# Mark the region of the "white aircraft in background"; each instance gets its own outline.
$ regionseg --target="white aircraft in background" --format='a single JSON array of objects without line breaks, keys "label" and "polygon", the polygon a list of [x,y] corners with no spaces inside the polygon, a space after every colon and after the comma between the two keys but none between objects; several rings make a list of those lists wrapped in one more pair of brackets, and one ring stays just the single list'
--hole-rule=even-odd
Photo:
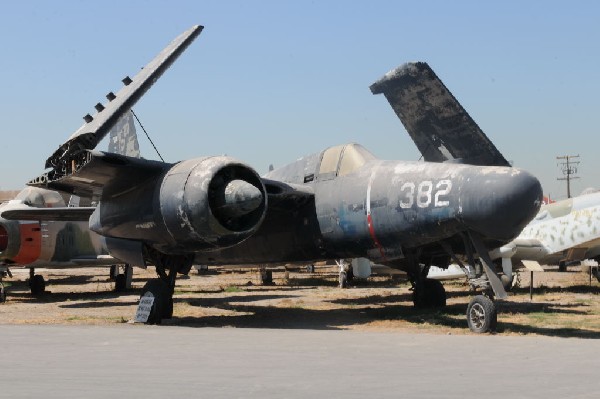
[{"label": "white aircraft in background", "polygon": [[[10,220],[0,217],[0,302],[4,302],[6,292],[2,283],[2,277],[11,276],[10,268],[30,268],[29,287],[33,295],[39,295],[45,292],[46,284],[43,276],[35,273],[35,268],[62,269],[84,267],[111,266],[110,277],[115,280],[115,290],[120,291],[131,288],[132,267],[124,264],[113,252],[105,238],[90,230],[88,221],[73,220],[68,217],[77,209],[84,215],[88,216],[95,208],[88,206],[80,208],[80,197],[71,195],[68,206],[60,192],[36,187],[26,187],[11,200],[0,204],[0,211],[8,214],[13,211],[30,215],[28,220]],[[109,152],[140,158],[139,146],[132,113],[128,112],[120,119],[109,133],[110,137],[108,145]],[[70,213],[64,212],[65,208],[69,208]]]},{"label": "white aircraft in background", "polygon": [[[600,263],[600,192],[593,192],[542,206],[538,214],[523,230],[515,240],[491,252],[491,256],[493,260],[501,259],[504,274],[511,280],[513,267],[518,262],[525,260],[536,261],[542,264],[559,264],[559,270],[564,271],[569,263],[578,262],[588,259],[592,259]],[[600,280],[598,273],[596,277]]]}]

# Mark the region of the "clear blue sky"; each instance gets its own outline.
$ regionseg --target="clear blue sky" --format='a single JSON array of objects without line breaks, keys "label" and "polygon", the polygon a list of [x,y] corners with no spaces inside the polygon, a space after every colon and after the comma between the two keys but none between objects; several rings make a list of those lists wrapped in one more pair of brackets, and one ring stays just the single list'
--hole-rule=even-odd
[{"label": "clear blue sky", "polygon": [[[276,167],[330,145],[353,141],[361,143],[381,158],[416,160],[420,155],[383,96],[371,96],[368,86],[391,68],[407,61],[427,61],[507,159],[539,176],[545,191],[555,197],[565,197],[565,184],[556,180],[560,175],[556,155],[580,154],[579,177],[572,186],[575,194],[589,186],[600,187],[599,127],[600,103],[600,2],[590,1],[511,1],[493,2],[469,1],[106,1],[3,1],[0,17],[1,72],[0,77],[0,129],[2,140],[0,163],[0,189],[17,189],[42,172],[45,159],[83,123],[82,118],[109,91],[119,90],[123,76],[134,74],[180,32],[197,23],[205,26],[204,32],[134,108],[166,160],[173,161],[194,157],[225,153],[247,162],[263,174],[272,162]],[[140,138],[146,158],[157,158],[145,138]]]}]

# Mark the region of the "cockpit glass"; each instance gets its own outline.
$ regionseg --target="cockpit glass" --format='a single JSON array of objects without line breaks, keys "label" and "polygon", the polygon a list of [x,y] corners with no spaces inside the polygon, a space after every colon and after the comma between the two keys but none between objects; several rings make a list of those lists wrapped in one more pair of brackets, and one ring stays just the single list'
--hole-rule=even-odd
[{"label": "cockpit glass", "polygon": [[349,144],[345,146],[338,171],[338,176],[342,176],[351,173],[359,168],[369,161],[375,159],[375,156],[367,150],[362,146],[358,144]]},{"label": "cockpit glass", "polygon": [[54,191],[31,187],[29,187],[22,190],[14,199],[21,201],[25,204],[34,207],[42,208],[49,207],[61,207],[65,206],[64,200],[59,193]]}]

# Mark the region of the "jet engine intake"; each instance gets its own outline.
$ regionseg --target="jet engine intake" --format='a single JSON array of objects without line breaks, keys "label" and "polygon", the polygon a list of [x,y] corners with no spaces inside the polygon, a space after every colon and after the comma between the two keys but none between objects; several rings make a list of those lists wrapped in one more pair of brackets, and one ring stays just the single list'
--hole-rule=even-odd
[{"label": "jet engine intake", "polygon": [[159,192],[160,213],[165,225],[176,244],[197,250],[213,248],[221,248],[234,245],[244,240],[255,232],[265,217],[267,202],[266,190],[259,175],[250,167],[232,158],[224,156],[217,156],[184,161],[173,166],[164,176]]}]

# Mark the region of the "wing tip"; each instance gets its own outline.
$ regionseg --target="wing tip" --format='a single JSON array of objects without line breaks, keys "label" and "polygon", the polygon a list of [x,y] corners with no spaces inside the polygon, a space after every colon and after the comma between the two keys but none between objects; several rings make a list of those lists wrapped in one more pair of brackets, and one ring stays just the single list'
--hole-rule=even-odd
[{"label": "wing tip", "polygon": [[413,80],[416,76],[431,75],[431,74],[435,75],[433,71],[427,63],[422,61],[413,61],[404,63],[388,72],[382,77],[372,84],[370,87],[372,94],[378,94],[385,93],[390,88],[409,80]]}]

